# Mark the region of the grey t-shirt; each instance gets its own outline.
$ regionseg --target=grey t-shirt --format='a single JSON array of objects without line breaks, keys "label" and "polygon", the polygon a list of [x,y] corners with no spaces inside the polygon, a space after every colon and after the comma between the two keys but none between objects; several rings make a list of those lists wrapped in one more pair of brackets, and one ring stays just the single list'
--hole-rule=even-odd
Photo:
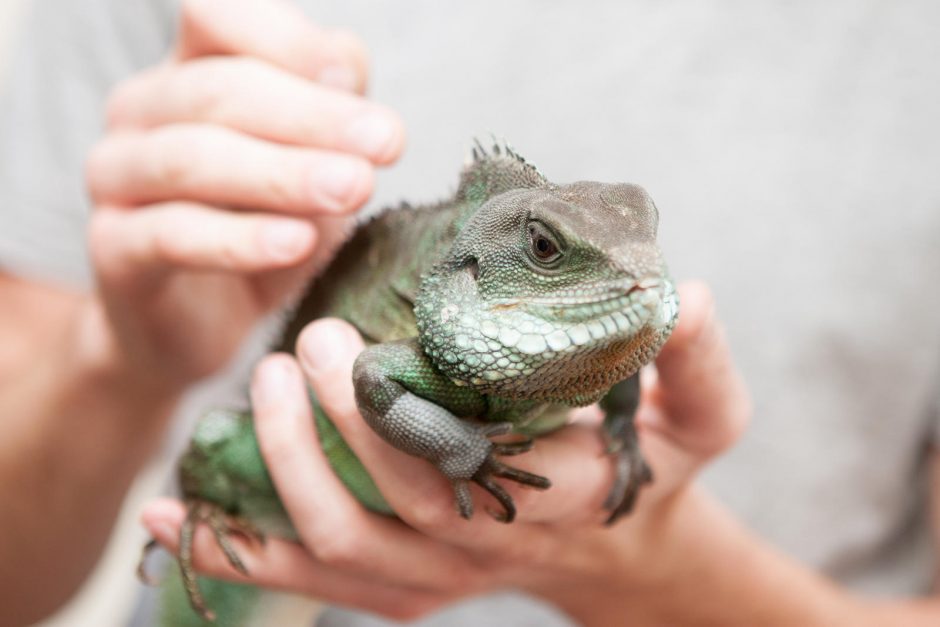
[{"label": "grey t-shirt", "polygon": [[[409,130],[409,148],[401,163],[380,176],[373,205],[437,198],[452,188],[470,137],[495,130],[557,182],[587,179],[641,182],[662,210],[661,240],[675,276],[704,278],[713,285],[735,354],[756,399],[753,425],[736,448],[706,471],[702,482],[753,530],[789,554],[858,591],[879,595],[922,594],[929,590],[937,562],[928,527],[926,461],[940,434],[940,121],[940,30],[940,5],[928,1],[796,3],[686,2],[507,3],[488,0],[444,6],[430,1],[403,4],[357,1],[303,4],[317,21],[358,31],[371,47],[374,66],[371,95],[401,111]],[[161,57],[174,33],[174,4],[159,0],[39,0],[7,89],[0,130],[0,267],[16,273],[85,285],[90,278],[82,231],[88,210],[81,183],[81,159],[100,131],[101,104],[110,84]],[[477,624],[497,615],[501,624],[550,624],[546,611],[510,596],[458,608],[425,624]],[[325,626],[364,624],[365,618],[334,611],[321,620]]]}]

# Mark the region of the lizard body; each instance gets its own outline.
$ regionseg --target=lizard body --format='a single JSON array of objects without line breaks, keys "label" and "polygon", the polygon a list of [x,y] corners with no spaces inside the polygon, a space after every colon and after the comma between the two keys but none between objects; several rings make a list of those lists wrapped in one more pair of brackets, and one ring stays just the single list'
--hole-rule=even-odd
[{"label": "lizard body", "polygon": [[[503,505],[497,519],[511,523],[516,509],[496,476],[545,489],[550,481],[504,464],[498,456],[526,451],[532,441],[494,444],[489,437],[511,432],[533,437],[563,426],[565,408],[602,401],[609,449],[616,454],[617,479],[607,503],[611,521],[630,510],[640,487],[653,478],[637,447],[633,422],[638,396],[638,370],[654,356],[669,335],[677,317],[677,297],[656,243],[658,211],[645,191],[635,185],[588,182],[554,185],[508,147],[496,145],[492,150],[474,149],[474,160],[465,167],[455,197],[436,205],[388,211],[362,225],[299,303],[278,347],[291,352],[302,327],[324,315],[342,317],[357,327],[369,345],[356,361],[354,376],[357,403],[364,418],[379,435],[398,448],[432,462],[452,482],[460,515],[469,518],[474,510],[468,484],[477,482]],[[208,521],[237,569],[241,563],[227,545],[222,515],[246,521],[250,530],[296,539],[258,450],[249,411],[216,410],[203,417],[179,466],[182,490],[191,508],[181,543],[181,575],[193,606],[204,619],[212,619],[191,567],[191,537],[196,523]],[[360,463],[311,395],[323,450],[340,478],[367,508],[387,514],[394,514]]]}]

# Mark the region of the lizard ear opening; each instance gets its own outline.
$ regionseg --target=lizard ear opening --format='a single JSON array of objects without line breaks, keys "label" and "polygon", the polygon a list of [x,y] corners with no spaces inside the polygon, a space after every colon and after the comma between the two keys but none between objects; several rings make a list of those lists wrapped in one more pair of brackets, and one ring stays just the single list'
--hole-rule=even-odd
[{"label": "lizard ear opening", "polygon": [[475,282],[479,279],[479,263],[476,257],[470,257],[466,263],[466,267],[472,278]]}]

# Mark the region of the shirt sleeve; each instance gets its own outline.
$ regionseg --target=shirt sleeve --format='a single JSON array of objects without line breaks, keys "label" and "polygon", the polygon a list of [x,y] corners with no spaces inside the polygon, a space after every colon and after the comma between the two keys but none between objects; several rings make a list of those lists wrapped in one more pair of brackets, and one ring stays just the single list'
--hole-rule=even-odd
[{"label": "shirt sleeve", "polygon": [[0,101],[0,271],[34,279],[85,287],[92,281],[85,241],[85,228],[90,209],[83,178],[83,165],[87,153],[103,129],[103,108],[108,93],[115,83],[139,69],[156,62],[165,54],[173,33],[175,2],[158,0],[36,0],[15,38],[17,43],[9,63]]}]

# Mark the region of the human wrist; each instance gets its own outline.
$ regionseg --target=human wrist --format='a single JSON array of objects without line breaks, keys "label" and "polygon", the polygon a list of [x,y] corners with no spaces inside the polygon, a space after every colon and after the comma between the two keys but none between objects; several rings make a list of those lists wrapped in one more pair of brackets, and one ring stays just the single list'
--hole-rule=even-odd
[{"label": "human wrist", "polygon": [[186,382],[148,367],[134,356],[130,348],[122,344],[104,306],[96,296],[90,295],[83,302],[71,333],[70,356],[72,360],[71,366],[77,377],[90,387],[98,389],[108,389],[122,402],[132,400],[138,403],[151,403],[162,404],[168,401],[176,401],[186,389]]},{"label": "human wrist", "polygon": [[651,503],[640,500],[638,511],[620,521],[615,527],[586,530],[565,546],[553,569],[543,569],[523,586],[530,593],[555,605],[584,626],[619,624],[628,611],[631,618],[631,624],[646,625],[668,624],[662,612],[677,581],[676,573],[681,571],[685,557],[680,548],[686,541],[681,537],[690,531],[689,522],[697,517],[697,510],[703,505],[693,486],[683,487]]},{"label": "human wrist", "polygon": [[92,294],[82,301],[69,333],[60,371],[66,382],[64,387],[72,402],[80,406],[94,407],[99,418],[98,425],[103,436],[113,435],[126,448],[136,440],[149,438],[162,432],[166,422],[185,389],[181,383],[169,377],[154,376],[141,367],[118,342],[103,306]]},{"label": "human wrist", "polygon": [[646,510],[642,509],[603,535],[594,537],[591,555],[580,554],[580,562],[592,565],[593,570],[580,573],[569,571],[546,585],[529,587],[529,591],[551,602],[585,626],[617,624],[628,614],[632,625],[649,626],[669,624],[698,625],[794,625],[873,624],[865,614],[864,606],[853,596],[830,581],[781,554],[747,530],[720,504],[698,486],[686,486]]}]

